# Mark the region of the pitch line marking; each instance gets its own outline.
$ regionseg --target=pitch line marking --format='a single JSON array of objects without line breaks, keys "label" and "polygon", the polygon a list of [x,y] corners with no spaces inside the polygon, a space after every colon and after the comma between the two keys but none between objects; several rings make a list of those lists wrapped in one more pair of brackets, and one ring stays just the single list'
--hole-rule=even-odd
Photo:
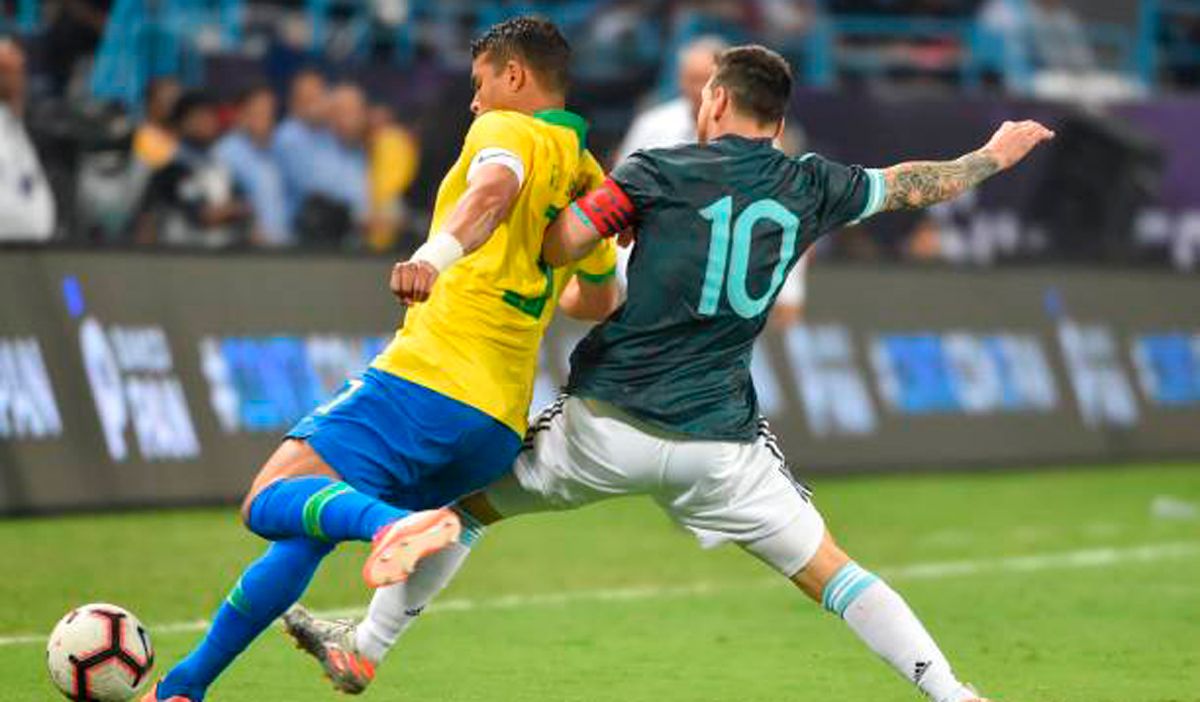
[{"label": "pitch line marking", "polygon": [[[999,558],[918,563],[875,569],[884,579],[899,580],[941,579],[991,573],[1024,573],[1041,571],[1098,568],[1124,564],[1200,556],[1200,541],[1163,543],[1121,548],[1100,548]],[[427,613],[443,613],[549,607],[591,602],[615,602],[692,597],[724,592],[780,586],[783,582],[777,577],[727,584],[702,582],[683,586],[643,586],[524,595],[508,595],[492,598],[455,598],[433,603]],[[208,620],[196,619],[151,626],[152,636],[203,632],[209,624]],[[48,635],[32,634],[0,636],[0,647],[45,644]],[[313,612],[320,618],[356,617],[364,614],[365,608],[356,607]]]}]

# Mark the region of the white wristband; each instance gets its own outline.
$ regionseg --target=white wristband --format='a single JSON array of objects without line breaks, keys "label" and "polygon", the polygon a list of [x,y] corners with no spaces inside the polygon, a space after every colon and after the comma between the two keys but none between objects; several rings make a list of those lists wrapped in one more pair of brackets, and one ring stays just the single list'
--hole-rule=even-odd
[{"label": "white wristband", "polygon": [[428,262],[441,273],[465,255],[462,245],[454,235],[446,232],[439,232],[424,243],[412,256],[411,260]]}]

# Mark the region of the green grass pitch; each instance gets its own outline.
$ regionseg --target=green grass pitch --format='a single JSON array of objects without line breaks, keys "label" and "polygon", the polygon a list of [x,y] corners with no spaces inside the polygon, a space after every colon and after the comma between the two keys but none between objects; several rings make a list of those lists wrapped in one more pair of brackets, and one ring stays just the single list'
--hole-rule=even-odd
[{"label": "green grass pitch", "polygon": [[[704,553],[645,499],[628,499],[572,513],[531,517],[497,526],[486,535],[460,577],[386,661],[366,700],[613,702],[835,700],[903,701],[920,699],[907,685],[867,652],[839,621],[824,613],[762,565],[731,547]],[[908,598],[963,676],[1002,702],[1200,702],[1200,519],[1155,515],[1150,506],[1159,495],[1200,504],[1200,466],[1175,466],[818,480],[817,501],[842,544],[865,566],[877,570]],[[0,550],[7,562],[0,584],[0,698],[6,702],[43,702],[57,698],[45,674],[43,643],[21,637],[46,634],[63,611],[87,601],[112,601],[136,611],[156,637],[160,673],[183,654],[199,634],[179,623],[206,618],[261,544],[239,527],[234,509],[0,521]],[[309,662],[272,629],[211,690],[215,702],[339,699]],[[334,609],[365,605],[369,594],[357,576],[364,548],[346,547],[329,560],[305,599],[313,608]]]}]

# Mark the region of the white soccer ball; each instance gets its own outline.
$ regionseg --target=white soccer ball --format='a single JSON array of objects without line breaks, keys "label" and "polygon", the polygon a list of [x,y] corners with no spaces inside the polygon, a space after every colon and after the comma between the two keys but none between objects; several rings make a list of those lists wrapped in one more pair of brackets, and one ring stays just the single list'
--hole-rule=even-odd
[{"label": "white soccer ball", "polygon": [[133,698],[148,679],[154,663],[154,653],[148,632],[137,618],[127,610],[111,604],[94,603],[79,607],[66,614],[51,633],[47,646],[47,663],[53,683],[66,697],[77,702],[125,702]]}]

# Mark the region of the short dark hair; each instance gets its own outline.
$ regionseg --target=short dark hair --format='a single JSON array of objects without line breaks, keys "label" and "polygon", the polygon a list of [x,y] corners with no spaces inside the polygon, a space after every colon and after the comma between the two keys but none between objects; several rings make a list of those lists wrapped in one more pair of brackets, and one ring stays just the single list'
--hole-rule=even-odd
[{"label": "short dark hair", "polygon": [[275,92],[271,85],[265,82],[254,82],[239,91],[235,99],[236,105],[240,108],[244,108],[247,104],[261,96],[268,95],[273,98],[276,97]]},{"label": "short dark hair", "polygon": [[569,84],[568,70],[571,57],[570,46],[556,25],[544,18],[533,16],[521,16],[508,19],[493,26],[471,43],[472,59],[488,52],[492,64],[498,67],[514,58],[518,58],[528,65],[538,77],[544,87],[565,93]]},{"label": "short dark hair", "polygon": [[785,116],[790,99],[793,81],[791,68],[787,61],[776,52],[759,45],[731,47],[720,54],[712,83],[714,87],[725,87],[730,93],[735,109],[765,125],[779,122]]},{"label": "short dark hair", "polygon": [[216,109],[218,103],[209,93],[202,91],[189,91],[184,93],[174,105],[169,122],[177,129],[195,112],[205,109]]},{"label": "short dark hair", "polygon": [[145,97],[147,102],[154,100],[157,94],[166,89],[172,86],[180,87],[180,83],[175,77],[167,75],[153,77],[146,83],[145,90]]}]

